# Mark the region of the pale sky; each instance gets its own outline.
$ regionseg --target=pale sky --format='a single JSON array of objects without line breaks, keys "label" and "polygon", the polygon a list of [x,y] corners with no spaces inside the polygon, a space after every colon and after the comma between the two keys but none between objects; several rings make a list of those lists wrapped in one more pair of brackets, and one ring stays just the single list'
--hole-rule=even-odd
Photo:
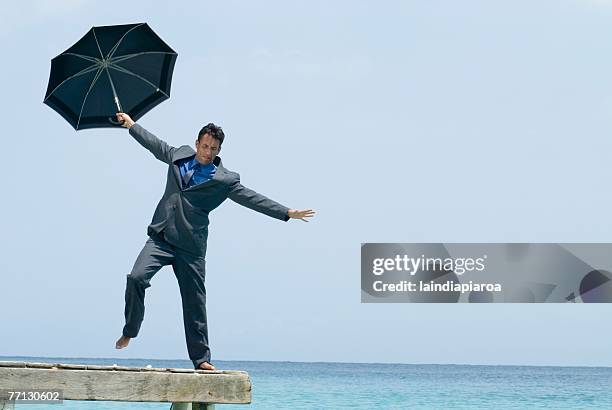
[{"label": "pale sky", "polygon": [[139,337],[123,352],[113,348],[122,328],[125,279],[146,239],[146,228],[164,188],[166,168],[122,130],[99,129],[76,132],[43,102],[51,59],[72,45],[93,26],[146,22],[178,53],[170,99],[146,114],[138,123],[173,145],[193,144],[199,128],[211,121],[223,126],[227,136],[221,156],[226,167],[241,174],[243,184],[292,208],[313,208],[319,213],[311,222],[280,222],[228,201],[211,214],[207,260],[208,315],[213,359],[430,363],[582,365],[611,366],[612,304],[470,305],[360,304],[360,243],[369,242],[612,242],[611,137],[612,109],[612,0],[522,1],[334,1],[192,2],[168,3],[75,0],[2,2],[0,32],[4,58],[0,68],[4,125],[1,168],[3,232],[0,260],[1,355],[187,359],[178,286],[170,267],[159,272],[147,292],[145,320]]}]

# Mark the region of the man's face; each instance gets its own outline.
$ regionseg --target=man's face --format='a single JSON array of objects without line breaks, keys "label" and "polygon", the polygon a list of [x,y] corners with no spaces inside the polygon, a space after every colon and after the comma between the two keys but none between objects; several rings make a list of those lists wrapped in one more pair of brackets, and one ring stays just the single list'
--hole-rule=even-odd
[{"label": "man's face", "polygon": [[202,164],[208,164],[213,161],[213,160],[220,151],[220,145],[219,141],[207,133],[203,135],[200,139],[195,141],[196,153],[196,160]]}]

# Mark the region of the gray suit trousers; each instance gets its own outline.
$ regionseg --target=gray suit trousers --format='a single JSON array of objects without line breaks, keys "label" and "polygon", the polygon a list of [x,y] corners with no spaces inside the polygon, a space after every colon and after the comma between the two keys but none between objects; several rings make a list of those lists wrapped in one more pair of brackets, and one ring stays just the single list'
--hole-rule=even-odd
[{"label": "gray suit trousers", "polygon": [[189,356],[196,368],[203,362],[210,362],[211,355],[208,340],[208,334],[206,310],[205,267],[205,256],[193,254],[169,244],[164,238],[162,233],[149,237],[138,257],[131,272],[127,277],[127,282],[125,296],[125,317],[126,323],[123,329],[123,335],[132,338],[137,336],[144,317],[145,308],[144,303],[146,288],[150,287],[150,280],[164,265],[172,265],[176,277],[179,285],[182,302],[184,329]]}]

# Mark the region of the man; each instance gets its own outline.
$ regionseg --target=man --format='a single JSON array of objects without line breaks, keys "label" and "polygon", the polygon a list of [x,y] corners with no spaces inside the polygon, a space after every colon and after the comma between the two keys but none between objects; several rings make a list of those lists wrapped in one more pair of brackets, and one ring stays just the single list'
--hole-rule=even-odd
[{"label": "man", "polygon": [[300,211],[288,208],[241,185],[239,174],[226,169],[218,156],[225,137],[221,128],[211,123],[201,129],[195,142],[195,151],[189,146],[172,147],[136,123],[126,113],[117,113],[117,118],[135,139],[158,159],[169,164],[165,191],[157,206],[151,223],[148,228],[149,237],[138,257],[131,272],[127,277],[125,297],[125,324],[121,336],[116,343],[117,350],[126,347],[131,339],[137,336],[144,316],[144,303],[145,289],[149,287],[151,278],[165,265],[172,265],[181,293],[185,334],[189,356],[196,369],[215,370],[210,361],[206,312],[205,261],[209,219],[208,214],[228,198],[246,207],[280,220],[299,219],[306,221],[316,213],[310,209]]}]

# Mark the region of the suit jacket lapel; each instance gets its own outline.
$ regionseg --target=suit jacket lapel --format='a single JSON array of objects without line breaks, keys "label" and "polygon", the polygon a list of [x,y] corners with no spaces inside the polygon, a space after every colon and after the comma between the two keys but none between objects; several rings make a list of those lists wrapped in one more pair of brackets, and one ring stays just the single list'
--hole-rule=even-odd
[{"label": "suit jacket lapel", "polygon": [[[204,188],[209,186],[220,182],[223,178],[226,172],[221,162],[221,158],[217,156],[213,161],[213,162],[217,168],[214,175],[212,179],[203,183],[184,189],[185,191],[189,191]],[[181,187],[183,186],[179,168],[176,162],[192,156],[196,154],[192,154],[178,159],[174,161],[175,174]]]},{"label": "suit jacket lapel", "polygon": [[179,187],[182,189],[183,184],[178,163],[182,160],[194,156],[195,152],[188,146],[181,146],[176,152],[173,158],[172,168]]}]

